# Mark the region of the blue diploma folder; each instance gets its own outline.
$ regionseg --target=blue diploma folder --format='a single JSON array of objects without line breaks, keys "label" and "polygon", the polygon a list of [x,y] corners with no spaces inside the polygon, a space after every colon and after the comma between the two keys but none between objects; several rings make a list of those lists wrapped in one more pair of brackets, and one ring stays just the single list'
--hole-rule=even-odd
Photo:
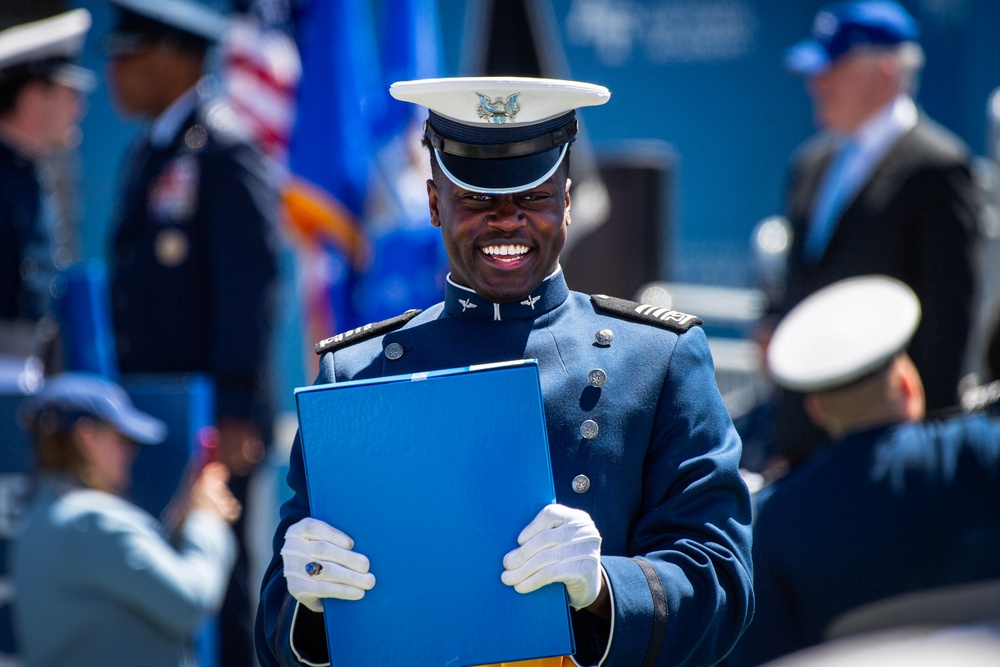
[{"label": "blue diploma folder", "polygon": [[312,514],[354,538],[356,551],[369,557],[377,585],[360,601],[324,600],[324,612],[331,662],[335,667],[406,666],[460,667],[572,654],[574,647],[565,588],[553,584],[525,595],[501,583],[503,555],[517,547],[517,534],[555,497],[537,365],[533,360],[299,388],[296,392],[300,430]]}]

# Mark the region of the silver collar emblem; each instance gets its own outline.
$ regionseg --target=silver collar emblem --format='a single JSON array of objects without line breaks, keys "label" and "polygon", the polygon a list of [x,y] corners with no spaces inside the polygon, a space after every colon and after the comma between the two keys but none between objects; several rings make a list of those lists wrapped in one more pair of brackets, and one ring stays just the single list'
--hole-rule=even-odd
[{"label": "silver collar emblem", "polygon": [[500,96],[492,100],[486,95],[477,92],[480,102],[476,109],[478,116],[486,121],[497,124],[502,124],[507,122],[508,120],[513,121],[520,109],[517,100],[520,92],[509,95],[505,100]]},{"label": "silver collar emblem", "polygon": [[530,296],[519,304],[529,306],[533,311],[535,303],[540,299],[540,296]]},{"label": "silver collar emblem", "polygon": [[459,299],[459,303],[463,306],[463,313],[468,309],[472,308],[473,309],[479,307],[469,299]]}]

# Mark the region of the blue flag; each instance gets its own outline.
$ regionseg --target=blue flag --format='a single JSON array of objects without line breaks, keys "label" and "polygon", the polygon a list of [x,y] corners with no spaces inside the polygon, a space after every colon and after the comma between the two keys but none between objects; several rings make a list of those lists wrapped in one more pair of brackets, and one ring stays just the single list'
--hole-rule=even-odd
[{"label": "blue flag", "polygon": [[357,274],[368,259],[360,222],[367,193],[370,164],[376,141],[372,133],[371,119],[383,116],[384,97],[380,93],[380,76],[372,24],[366,3],[349,0],[314,0],[301,10],[296,30],[303,73],[298,86],[296,119],[289,150],[289,170],[305,183],[291,185],[286,195],[286,206],[294,224],[322,246],[321,252],[312,252],[304,272],[309,335],[322,337],[360,325],[352,297]]},{"label": "blue flag", "polygon": [[380,142],[375,156],[366,220],[366,229],[371,248],[371,263],[355,288],[355,306],[365,321],[382,320],[410,308],[424,308],[440,300],[447,268],[447,260],[438,230],[430,225],[425,182],[430,176],[428,154],[419,147],[422,123],[427,110],[391,98],[388,93],[389,85],[396,81],[441,76],[441,48],[437,0],[396,0],[382,12],[379,34],[382,75],[380,91],[385,102],[384,113],[375,120],[373,134]]}]

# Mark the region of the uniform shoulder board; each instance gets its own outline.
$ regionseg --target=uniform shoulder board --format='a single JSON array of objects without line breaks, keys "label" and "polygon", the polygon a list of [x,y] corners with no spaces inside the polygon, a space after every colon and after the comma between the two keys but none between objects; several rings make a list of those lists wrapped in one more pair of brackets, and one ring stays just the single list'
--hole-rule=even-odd
[{"label": "uniform shoulder board", "polygon": [[679,333],[683,333],[695,326],[703,324],[702,320],[696,316],[669,309],[631,301],[605,295],[598,294],[590,296],[595,308],[601,311],[635,321],[647,323]]},{"label": "uniform shoulder board", "polygon": [[229,104],[219,98],[201,106],[198,110],[199,122],[216,140],[224,144],[251,140],[246,124],[241,122],[239,115]]},{"label": "uniform shoulder board", "polygon": [[316,354],[319,355],[345,347],[397,329],[422,312],[418,309],[410,309],[399,315],[382,321],[365,325],[336,335],[321,341],[315,345]]}]

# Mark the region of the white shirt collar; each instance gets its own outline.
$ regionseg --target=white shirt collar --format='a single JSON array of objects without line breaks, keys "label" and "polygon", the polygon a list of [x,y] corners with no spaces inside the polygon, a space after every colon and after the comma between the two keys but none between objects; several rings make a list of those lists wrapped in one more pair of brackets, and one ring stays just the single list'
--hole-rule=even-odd
[{"label": "white shirt collar", "polygon": [[153,121],[150,127],[149,138],[150,144],[160,149],[170,144],[176,136],[182,125],[197,105],[199,96],[196,85],[179,97]]},{"label": "white shirt collar", "polygon": [[912,98],[906,95],[900,95],[878,112],[858,129],[851,138],[857,142],[862,152],[867,153],[881,153],[900,137],[916,125],[918,118],[917,108]]},{"label": "white shirt collar", "polygon": [[[450,284],[457,288],[471,293],[475,293],[475,291],[468,287],[456,282],[452,279],[451,272],[446,275],[446,281]],[[557,264],[556,269],[542,281],[543,283],[550,280],[561,272],[561,265]]]}]

